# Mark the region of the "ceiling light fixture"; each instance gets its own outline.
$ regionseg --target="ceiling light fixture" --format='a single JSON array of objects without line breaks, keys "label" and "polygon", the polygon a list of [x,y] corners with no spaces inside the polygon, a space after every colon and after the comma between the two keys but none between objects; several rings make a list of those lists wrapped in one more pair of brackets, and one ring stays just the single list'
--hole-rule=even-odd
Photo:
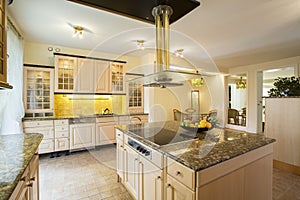
[{"label": "ceiling light fixture", "polygon": [[183,53],[184,49],[179,49],[175,51],[175,53],[176,57],[180,57],[183,58]]},{"label": "ceiling light fixture", "polygon": [[77,25],[73,26],[74,30],[73,37],[77,37],[78,36],[81,40],[83,38],[83,34],[84,28],[80,26],[75,26]]},{"label": "ceiling light fixture", "polygon": [[239,89],[246,89],[246,80],[243,80],[242,76],[241,78],[240,76],[240,80],[236,81],[236,88]]},{"label": "ceiling light fixture", "polygon": [[145,41],[143,40],[137,40],[137,47],[142,50],[144,50],[145,49],[144,44]]}]

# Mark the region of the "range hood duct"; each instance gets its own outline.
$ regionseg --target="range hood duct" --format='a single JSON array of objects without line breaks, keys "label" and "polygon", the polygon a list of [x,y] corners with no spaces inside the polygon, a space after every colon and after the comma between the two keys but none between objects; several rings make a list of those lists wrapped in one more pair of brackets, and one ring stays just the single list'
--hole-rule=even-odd
[{"label": "range hood duct", "polygon": [[153,74],[146,75],[143,77],[130,80],[133,81],[138,82],[142,84],[146,87],[157,87],[164,88],[168,87],[181,86],[183,85],[183,81],[193,79],[201,77],[196,70],[195,73],[180,71],[175,71],[170,70],[170,55],[169,50],[170,46],[169,44],[170,38],[169,21],[170,17],[173,13],[173,9],[167,5],[158,5],[152,9],[152,14],[155,20],[156,32],[156,58],[155,69]]}]

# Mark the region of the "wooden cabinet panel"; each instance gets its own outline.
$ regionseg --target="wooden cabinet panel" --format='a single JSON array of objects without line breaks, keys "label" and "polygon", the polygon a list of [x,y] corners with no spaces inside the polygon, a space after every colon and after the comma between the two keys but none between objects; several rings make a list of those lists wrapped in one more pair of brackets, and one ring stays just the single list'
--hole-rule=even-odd
[{"label": "wooden cabinet panel", "polygon": [[104,123],[96,123],[96,145],[100,145],[105,144],[115,143],[116,141],[115,127],[116,123],[114,122],[108,122]]},{"label": "wooden cabinet panel", "polygon": [[125,157],[124,162],[125,160],[124,166],[125,174],[125,178],[124,182],[125,186],[132,195],[137,199],[138,197],[139,178],[138,170],[139,164],[139,158],[136,152],[129,147],[130,146],[125,145]]},{"label": "wooden cabinet panel", "polygon": [[62,151],[69,150],[70,148],[69,142],[69,138],[57,138],[59,139],[55,139],[55,151]]},{"label": "wooden cabinet panel", "polygon": [[[185,186],[171,177],[172,176],[167,175],[167,192],[166,197],[167,195],[167,200],[195,200],[195,192],[194,192],[190,190]],[[216,193],[215,190],[214,193]]]},{"label": "wooden cabinet panel", "polygon": [[45,153],[49,153],[54,152],[54,139],[43,139],[39,146],[39,153],[41,154]]},{"label": "wooden cabinet panel", "polygon": [[85,124],[74,124],[70,125],[70,148],[71,150],[79,148],[85,148],[94,147],[95,145],[95,123],[89,123]]},{"label": "wooden cabinet panel", "polygon": [[111,83],[110,74],[110,69],[109,62],[105,61],[94,60],[95,72],[95,78],[94,76],[95,84],[95,92],[98,93],[109,93],[110,91],[111,86],[110,81]]},{"label": "wooden cabinet panel", "polygon": [[94,91],[94,60],[88,59],[84,59],[78,58],[77,63],[77,70],[75,86],[75,92],[86,93],[93,93]]},{"label": "wooden cabinet panel", "polygon": [[55,55],[55,92],[74,92],[75,75],[77,74],[77,58],[73,57],[57,55]]},{"label": "wooden cabinet panel", "polygon": [[125,93],[125,83],[124,79],[125,71],[125,65],[124,63],[112,62],[110,64],[111,82],[111,92],[114,93]]}]

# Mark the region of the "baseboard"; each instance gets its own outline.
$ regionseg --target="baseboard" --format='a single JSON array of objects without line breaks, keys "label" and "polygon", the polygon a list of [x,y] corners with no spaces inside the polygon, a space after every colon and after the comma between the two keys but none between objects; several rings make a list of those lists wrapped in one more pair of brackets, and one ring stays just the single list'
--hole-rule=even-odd
[{"label": "baseboard", "polygon": [[300,167],[298,166],[292,165],[281,161],[275,160],[273,160],[273,167],[289,172],[299,175],[300,175]]}]

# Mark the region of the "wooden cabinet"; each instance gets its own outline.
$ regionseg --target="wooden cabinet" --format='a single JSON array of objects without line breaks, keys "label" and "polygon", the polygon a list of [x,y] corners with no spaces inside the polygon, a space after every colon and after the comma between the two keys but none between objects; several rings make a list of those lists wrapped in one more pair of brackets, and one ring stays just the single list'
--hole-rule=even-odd
[{"label": "wooden cabinet", "polygon": [[81,124],[74,124],[70,125],[70,150],[81,148],[88,148],[95,147],[95,123],[85,123]]},{"label": "wooden cabinet", "polygon": [[36,153],[25,170],[13,192],[9,200],[39,200],[39,160],[38,153]]},{"label": "wooden cabinet", "polygon": [[[141,83],[133,82],[129,82],[126,84],[127,88],[126,86],[127,93],[126,91],[127,97],[127,104],[129,113],[133,114],[136,113],[143,113],[144,111],[144,88],[142,84]],[[126,75],[126,80],[132,80],[130,79],[138,78],[138,76]]]},{"label": "wooden cabinet", "polygon": [[54,131],[53,120],[42,120],[40,121],[24,121],[23,124],[23,129],[24,133],[39,133],[44,135],[44,137],[42,141],[39,146],[39,154],[48,153],[54,152]]},{"label": "wooden cabinet", "polygon": [[23,99],[25,110],[26,116],[31,117],[44,117],[53,116],[53,87],[54,69],[50,68],[34,67],[30,67],[25,65],[24,70],[24,92]]},{"label": "wooden cabinet", "polygon": [[73,57],[57,55],[55,55],[55,92],[74,92],[75,74],[76,76],[77,70],[77,58]]},{"label": "wooden cabinet", "polygon": [[0,82],[2,82],[6,83],[7,79],[7,45],[6,26],[6,0],[0,0],[0,51]]},{"label": "wooden cabinet", "polygon": [[125,153],[124,142],[124,135],[120,130],[116,129],[116,168],[118,176],[118,180],[119,182],[123,182],[125,177],[124,166]]},{"label": "wooden cabinet", "polygon": [[127,145],[126,144],[124,145],[125,151],[124,168],[125,174],[125,178],[124,182],[125,186],[128,190],[135,198],[136,199],[138,199],[139,178],[139,155]]},{"label": "wooden cabinet", "polygon": [[88,59],[78,58],[77,61],[77,74],[75,74],[75,92],[86,93],[93,93],[94,91],[94,74],[95,70],[94,65],[94,60]]},{"label": "wooden cabinet", "polygon": [[167,200],[194,200],[195,198],[195,193],[196,192],[192,191],[175,179],[173,178],[169,175],[167,175],[167,190],[166,194]]},{"label": "wooden cabinet", "polygon": [[111,84],[110,69],[110,65],[108,61],[95,60],[94,62],[95,70],[95,75],[94,79],[95,83],[95,92],[98,93],[110,93]]},{"label": "wooden cabinet", "polygon": [[55,134],[55,151],[65,151],[70,149],[70,145],[69,128],[69,121],[65,119],[63,120],[54,120]]},{"label": "wooden cabinet", "polygon": [[106,117],[102,118],[97,118],[96,129],[96,145],[110,144],[116,142],[115,127],[115,126],[117,123],[114,117]]},{"label": "wooden cabinet", "polygon": [[125,64],[123,63],[116,62],[112,62],[110,63],[111,83],[111,92],[114,93],[125,93],[125,83],[124,79],[125,71]]}]

